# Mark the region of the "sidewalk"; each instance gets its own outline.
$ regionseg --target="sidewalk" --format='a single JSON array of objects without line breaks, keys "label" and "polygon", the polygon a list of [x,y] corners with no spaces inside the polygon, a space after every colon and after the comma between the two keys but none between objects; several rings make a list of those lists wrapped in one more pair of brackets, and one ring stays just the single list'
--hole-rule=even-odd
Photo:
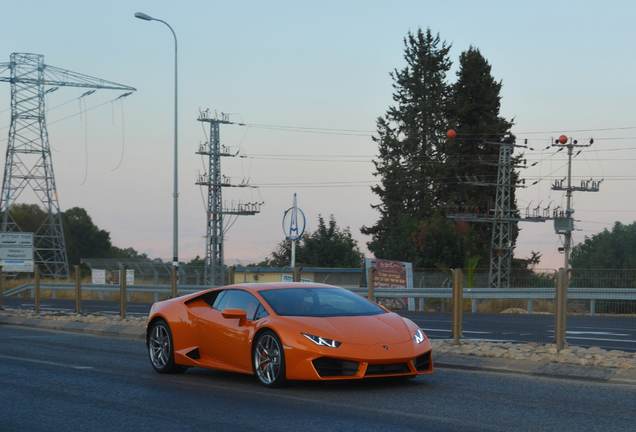
[{"label": "sidewalk", "polygon": [[106,319],[94,322],[62,320],[52,319],[52,317],[43,317],[15,316],[5,310],[0,310],[0,325],[14,325],[38,328],[43,329],[64,331],[93,334],[100,336],[110,336],[144,340],[145,338],[145,321],[140,320],[131,322],[130,320],[119,322],[113,317],[105,317]]}]

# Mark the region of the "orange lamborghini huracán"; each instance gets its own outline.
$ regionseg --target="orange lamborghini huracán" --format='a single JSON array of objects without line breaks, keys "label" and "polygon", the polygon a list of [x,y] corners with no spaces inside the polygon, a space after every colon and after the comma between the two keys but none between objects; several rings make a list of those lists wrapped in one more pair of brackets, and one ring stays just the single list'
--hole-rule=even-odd
[{"label": "orange lamborghini hurac\u00e1n", "polygon": [[432,373],[433,365],[430,341],[420,328],[411,321],[345,289],[328,285],[308,283],[275,283],[271,284],[243,284],[211,289],[155,303],[150,311],[147,329],[147,345],[151,364],[157,372],[166,373],[182,371],[189,367],[210,368],[255,375],[262,384],[271,387],[280,386],[288,380],[337,380],[400,376],[409,377]]}]

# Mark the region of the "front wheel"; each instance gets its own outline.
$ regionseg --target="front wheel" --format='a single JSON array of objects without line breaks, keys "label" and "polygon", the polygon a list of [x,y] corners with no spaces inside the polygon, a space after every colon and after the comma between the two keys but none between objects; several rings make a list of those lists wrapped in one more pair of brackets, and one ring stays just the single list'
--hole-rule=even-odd
[{"label": "front wheel", "polygon": [[154,369],[159,373],[174,373],[183,372],[186,368],[174,363],[174,347],[172,335],[168,324],[162,320],[158,320],[152,324],[148,334],[148,349],[150,361]]},{"label": "front wheel", "polygon": [[283,346],[277,335],[271,331],[267,330],[259,334],[254,344],[253,353],[253,365],[256,376],[261,383],[267,387],[280,387],[286,384],[285,362]]}]

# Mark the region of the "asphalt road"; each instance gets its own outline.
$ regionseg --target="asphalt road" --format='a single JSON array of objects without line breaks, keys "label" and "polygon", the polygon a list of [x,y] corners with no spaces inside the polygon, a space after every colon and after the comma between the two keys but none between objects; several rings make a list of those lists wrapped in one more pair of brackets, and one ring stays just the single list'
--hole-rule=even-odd
[{"label": "asphalt road", "polygon": [[438,369],[434,375],[409,381],[384,380],[361,383],[296,383],[285,389],[266,389],[249,376],[194,369],[182,375],[158,375],[150,367],[143,342],[5,326],[0,326],[0,428],[3,432],[16,431],[207,431],[469,431],[476,430],[633,431],[636,387],[470,371]]},{"label": "asphalt road", "polygon": [[[466,313],[463,320],[464,338],[499,341],[548,343],[553,341],[554,319],[552,315],[534,314],[530,315],[474,314]],[[636,352],[636,316],[617,316],[599,315],[593,316],[575,315],[568,318],[567,339],[570,344],[584,346],[597,346],[607,349],[617,349]],[[431,338],[449,338],[451,333],[451,319],[449,314],[435,313],[403,313],[424,329]],[[119,303],[104,301],[84,301],[81,308],[85,312],[94,312],[119,314]],[[60,311],[73,311],[74,303],[69,300],[47,300],[42,303],[43,310]],[[147,304],[128,303],[128,313],[146,316],[151,306]],[[20,299],[5,299],[6,304],[13,307],[33,308],[33,303]]]},{"label": "asphalt road", "polygon": [[[548,343],[554,341],[554,316],[545,314],[525,314],[521,315],[497,314],[474,314],[466,313],[463,317],[463,338],[499,341],[522,342],[535,342]],[[570,315],[567,321],[567,342],[572,345],[587,346],[597,346],[609,350],[613,349],[636,352],[636,316],[615,317],[604,315],[591,316],[587,315]],[[403,313],[412,319],[432,338],[449,338],[451,334],[451,318],[449,314],[423,314]]]}]

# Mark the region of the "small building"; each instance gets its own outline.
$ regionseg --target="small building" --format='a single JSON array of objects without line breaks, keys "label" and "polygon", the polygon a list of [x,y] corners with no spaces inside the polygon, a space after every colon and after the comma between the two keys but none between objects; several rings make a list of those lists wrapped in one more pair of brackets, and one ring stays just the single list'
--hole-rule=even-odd
[{"label": "small building", "polygon": [[[325,283],[345,287],[358,287],[363,286],[362,279],[363,274],[360,268],[334,268],[312,267],[301,267],[301,281],[308,282]],[[289,267],[242,266],[236,266],[234,269],[234,279],[229,283],[278,282],[293,281],[293,269]]]}]

